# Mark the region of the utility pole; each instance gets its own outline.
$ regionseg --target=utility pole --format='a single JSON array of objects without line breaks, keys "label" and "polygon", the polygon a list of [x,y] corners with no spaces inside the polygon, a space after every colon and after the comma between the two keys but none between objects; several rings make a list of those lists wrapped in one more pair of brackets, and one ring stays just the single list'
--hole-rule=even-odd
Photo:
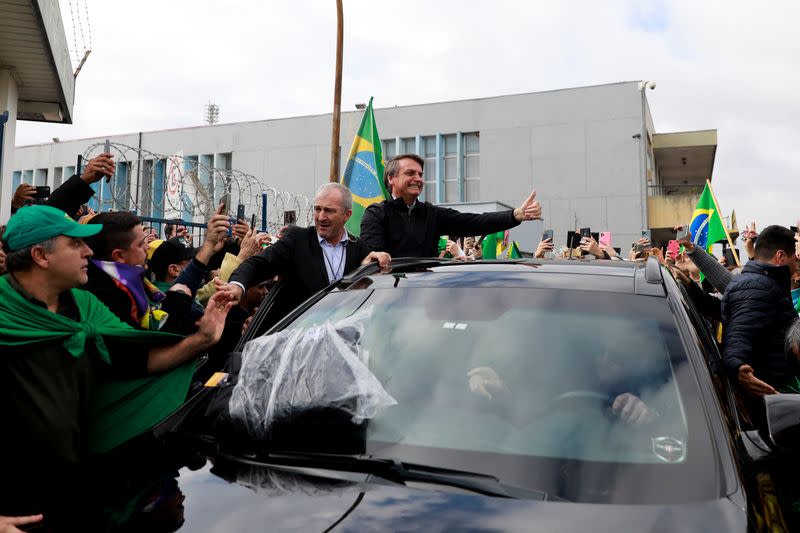
[{"label": "utility pole", "polygon": [[338,182],[339,178],[339,148],[340,126],[341,98],[342,72],[343,25],[343,11],[342,0],[336,0],[337,8],[337,38],[334,97],[334,101],[331,148],[331,157],[329,182]]}]

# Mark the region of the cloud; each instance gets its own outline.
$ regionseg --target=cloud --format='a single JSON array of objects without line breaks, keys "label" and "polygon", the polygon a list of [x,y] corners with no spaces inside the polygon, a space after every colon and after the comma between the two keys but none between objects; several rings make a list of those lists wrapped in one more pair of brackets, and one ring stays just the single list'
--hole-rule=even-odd
[{"label": "cloud", "polygon": [[[522,2],[501,0],[492,3],[408,0],[401,4],[352,0],[345,1],[345,47],[342,103],[346,110],[374,95],[377,108],[641,79],[656,79],[659,89],[647,93],[658,132],[718,128],[720,137],[713,180],[724,212],[735,208],[740,221],[756,218],[763,223],[789,223],[800,216],[795,201],[800,160],[796,154],[800,108],[795,102],[800,73],[793,65],[798,51],[794,21],[800,18],[800,4],[787,2],[758,4],[717,0],[699,3],[688,0],[642,4],[633,0],[594,2],[579,0]],[[331,109],[335,44],[335,6],[329,1],[277,2],[230,2],[224,6],[209,0],[174,2],[143,0],[134,4],[93,3],[91,9],[94,49],[77,81],[74,126],[18,123],[17,144],[48,142],[51,137],[71,138],[202,124],[204,106],[210,99],[220,105],[223,123],[327,112]]]}]

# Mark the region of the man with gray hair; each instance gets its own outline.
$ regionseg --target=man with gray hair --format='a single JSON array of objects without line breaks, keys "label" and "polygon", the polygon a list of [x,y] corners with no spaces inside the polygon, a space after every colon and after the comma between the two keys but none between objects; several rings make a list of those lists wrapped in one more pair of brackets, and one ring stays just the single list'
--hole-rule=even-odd
[{"label": "man with gray hair", "polygon": [[345,224],[352,213],[352,197],[348,188],[338,183],[328,183],[319,188],[314,199],[314,225],[306,228],[290,226],[276,243],[244,261],[233,273],[228,284],[220,284],[218,290],[229,292],[237,303],[248,289],[279,275],[282,286],[276,298],[274,311],[270,316],[276,321],[315,293],[340,279],[347,273],[364,264],[375,261],[385,268],[391,263],[388,253],[370,251],[361,240],[352,239],[345,229]]}]

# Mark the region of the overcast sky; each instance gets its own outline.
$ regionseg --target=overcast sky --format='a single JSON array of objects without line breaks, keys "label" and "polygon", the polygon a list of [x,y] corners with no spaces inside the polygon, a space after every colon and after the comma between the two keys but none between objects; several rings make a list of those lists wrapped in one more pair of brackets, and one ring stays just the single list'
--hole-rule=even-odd
[{"label": "overcast sky", "polygon": [[[736,210],[740,226],[753,218],[762,226],[773,223],[792,224],[800,217],[800,178],[798,81],[800,1],[764,2],[675,0],[539,1],[405,0],[401,2],[345,0],[345,43],[342,105],[346,110],[374,95],[377,108],[645,79],[659,84],[648,96],[657,132],[717,128],[719,141],[713,180],[722,211]],[[77,80],[73,125],[58,125],[18,122],[17,145],[86,137],[203,124],[204,105],[211,99],[221,106],[221,123],[330,112],[332,99],[336,17],[334,0],[266,1],[88,1],[93,51]],[[68,29],[68,41],[72,41],[68,0],[61,0]]]}]

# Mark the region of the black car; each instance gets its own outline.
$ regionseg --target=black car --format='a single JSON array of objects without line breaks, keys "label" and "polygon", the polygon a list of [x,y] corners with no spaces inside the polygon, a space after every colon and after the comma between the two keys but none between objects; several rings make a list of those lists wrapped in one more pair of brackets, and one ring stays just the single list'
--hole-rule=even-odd
[{"label": "black car", "polygon": [[[96,526],[129,530],[246,531],[699,531],[798,530],[792,510],[795,463],[788,452],[800,441],[800,402],[793,394],[769,398],[761,432],[724,375],[715,340],[683,290],[654,260],[646,263],[525,260],[465,263],[433,260],[401,260],[386,274],[369,265],[311,298],[266,333],[270,303],[264,304],[249,332],[244,355],[233,353],[225,376],[217,376],[150,436],[109,456],[101,469],[109,483],[98,482]],[[331,356],[360,357],[344,373]]]}]

